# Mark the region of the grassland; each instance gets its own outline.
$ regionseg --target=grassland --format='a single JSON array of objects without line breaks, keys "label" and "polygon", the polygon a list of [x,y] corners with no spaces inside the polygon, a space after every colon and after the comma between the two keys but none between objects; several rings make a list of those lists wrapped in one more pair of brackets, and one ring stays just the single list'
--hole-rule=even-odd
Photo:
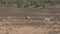
[{"label": "grassland", "polygon": [[[52,6],[48,8],[43,9],[37,8],[19,8],[12,6],[0,6],[0,18],[1,16],[2,20],[0,20],[0,34],[60,34],[60,7],[56,8],[58,7],[56,5],[53,9]],[[46,21],[45,18],[49,18],[51,16],[55,18],[50,19],[52,20]],[[24,18],[27,16],[30,16],[32,18],[28,19]],[[8,16],[11,17],[12,20],[9,20],[9,18],[7,18]]]}]

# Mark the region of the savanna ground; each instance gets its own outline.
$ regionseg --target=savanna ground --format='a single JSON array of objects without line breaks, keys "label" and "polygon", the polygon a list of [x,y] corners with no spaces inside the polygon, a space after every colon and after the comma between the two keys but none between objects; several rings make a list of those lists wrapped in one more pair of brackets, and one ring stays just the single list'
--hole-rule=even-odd
[{"label": "savanna ground", "polygon": [[[2,17],[2,20],[0,20],[0,34],[60,34],[60,6],[58,5],[54,7],[50,6],[52,7],[42,9],[38,8],[19,8],[12,6],[0,6],[0,17]],[[55,18],[53,18],[48,21],[45,20],[45,18],[49,18],[51,16]],[[27,16],[30,16],[32,18],[28,19],[24,18]],[[7,16],[10,16],[12,20],[8,20]]]}]

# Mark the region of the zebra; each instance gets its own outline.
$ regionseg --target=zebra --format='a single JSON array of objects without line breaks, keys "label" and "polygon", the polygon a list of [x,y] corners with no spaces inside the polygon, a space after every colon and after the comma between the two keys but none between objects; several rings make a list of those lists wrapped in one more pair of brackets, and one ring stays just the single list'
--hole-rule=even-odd
[{"label": "zebra", "polygon": [[24,17],[27,19],[31,19],[31,17],[29,16]]},{"label": "zebra", "polygon": [[51,17],[45,18],[45,21],[49,21],[53,18],[55,17],[49,16]]},{"label": "zebra", "polygon": [[0,21],[2,21],[2,17],[0,17]]},{"label": "zebra", "polygon": [[8,16],[7,17],[7,18],[10,22],[12,19],[12,17]]}]

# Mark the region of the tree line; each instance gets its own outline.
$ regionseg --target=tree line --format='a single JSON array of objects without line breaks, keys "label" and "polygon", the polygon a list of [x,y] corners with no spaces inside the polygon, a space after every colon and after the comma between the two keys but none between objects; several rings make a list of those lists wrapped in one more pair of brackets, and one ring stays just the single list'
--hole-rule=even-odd
[{"label": "tree line", "polygon": [[15,4],[19,7],[21,7],[21,5],[25,5],[25,7],[28,6],[32,6],[33,5],[38,6],[43,5],[44,6],[46,4],[52,4],[50,5],[60,4],[60,0],[0,0],[0,4],[2,5],[3,4]]}]

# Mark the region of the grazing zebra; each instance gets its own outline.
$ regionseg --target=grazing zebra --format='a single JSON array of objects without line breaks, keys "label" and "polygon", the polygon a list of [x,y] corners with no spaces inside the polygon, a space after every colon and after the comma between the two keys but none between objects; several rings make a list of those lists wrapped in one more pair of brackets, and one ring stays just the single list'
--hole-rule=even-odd
[{"label": "grazing zebra", "polygon": [[0,21],[2,21],[2,17],[0,17]]},{"label": "grazing zebra", "polygon": [[49,18],[45,18],[45,21],[49,21],[53,18],[55,17],[50,16]]},{"label": "grazing zebra", "polygon": [[8,21],[11,21],[12,19],[12,17],[8,16],[7,17]]},{"label": "grazing zebra", "polygon": [[11,26],[12,26],[12,21],[13,21],[12,17],[8,16],[7,15],[8,25]]},{"label": "grazing zebra", "polygon": [[29,16],[24,17],[27,19],[31,19],[31,17]]}]

